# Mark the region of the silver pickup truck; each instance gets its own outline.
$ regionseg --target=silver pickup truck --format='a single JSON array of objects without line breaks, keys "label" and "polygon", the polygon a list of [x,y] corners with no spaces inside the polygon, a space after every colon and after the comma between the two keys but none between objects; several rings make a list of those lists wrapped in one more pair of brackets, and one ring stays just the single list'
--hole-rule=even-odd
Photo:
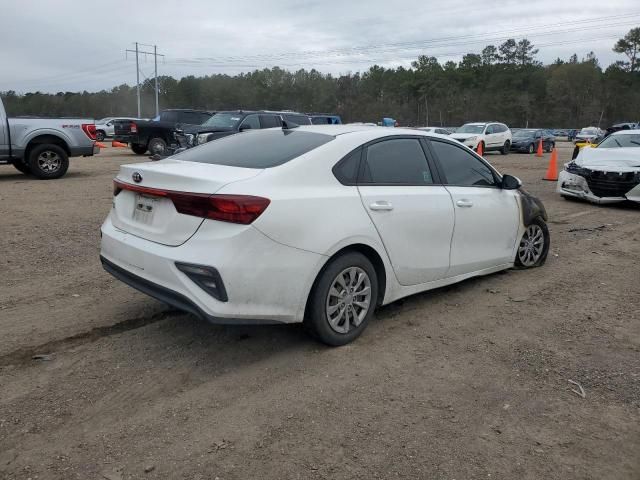
[{"label": "silver pickup truck", "polygon": [[32,175],[41,179],[54,179],[62,177],[67,171],[69,164],[69,157],[78,156],[90,156],[100,151],[95,145],[96,133],[94,121],[89,119],[70,119],[62,118],[58,119],[32,118],[8,118],[1,99],[0,100],[0,164],[10,164],[23,173]]}]

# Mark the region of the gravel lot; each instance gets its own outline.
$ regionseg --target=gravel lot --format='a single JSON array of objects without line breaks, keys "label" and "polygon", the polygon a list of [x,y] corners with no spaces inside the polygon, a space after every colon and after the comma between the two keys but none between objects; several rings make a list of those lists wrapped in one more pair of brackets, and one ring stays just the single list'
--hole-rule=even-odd
[{"label": "gravel lot", "polygon": [[[99,226],[111,207],[112,178],[120,164],[141,161],[127,150],[108,148],[96,157],[73,159],[67,176],[58,181],[36,181],[6,166],[0,172],[0,479],[338,479],[342,478],[473,479],[639,479],[640,470],[640,208],[633,206],[604,207],[564,200],[554,193],[555,183],[540,180],[549,161],[524,154],[486,155],[500,170],[520,177],[528,190],[542,198],[549,212],[552,246],[546,266],[535,270],[503,272],[412,297],[381,309],[361,339],[343,348],[327,348],[309,339],[299,326],[231,327],[212,326],[169,308],[118,282],[103,271],[99,261]],[[559,146],[561,164],[570,158],[570,145]],[[587,398],[576,394],[570,380],[580,383]]]}]

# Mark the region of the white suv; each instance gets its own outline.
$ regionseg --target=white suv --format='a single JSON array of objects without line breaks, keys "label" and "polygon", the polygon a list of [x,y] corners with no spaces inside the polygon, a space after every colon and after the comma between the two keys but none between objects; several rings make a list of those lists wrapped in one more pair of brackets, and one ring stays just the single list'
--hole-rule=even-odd
[{"label": "white suv", "polygon": [[451,137],[459,141],[470,148],[477,150],[481,143],[483,152],[490,151],[500,151],[504,156],[509,152],[512,138],[512,134],[508,126],[501,123],[493,122],[479,122],[475,123],[468,123],[459,128]]}]

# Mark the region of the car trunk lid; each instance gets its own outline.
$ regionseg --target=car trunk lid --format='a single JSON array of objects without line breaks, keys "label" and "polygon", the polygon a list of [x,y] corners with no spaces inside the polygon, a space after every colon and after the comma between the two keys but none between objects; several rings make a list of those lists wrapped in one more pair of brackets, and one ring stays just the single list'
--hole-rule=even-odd
[{"label": "car trunk lid", "polygon": [[197,230],[204,220],[203,217],[181,213],[176,209],[175,200],[168,192],[182,194],[186,192],[199,196],[213,195],[226,185],[251,178],[259,174],[262,170],[168,159],[155,163],[123,165],[115,181],[112,220],[115,227],[130,234],[164,245],[177,246],[188,240]]}]

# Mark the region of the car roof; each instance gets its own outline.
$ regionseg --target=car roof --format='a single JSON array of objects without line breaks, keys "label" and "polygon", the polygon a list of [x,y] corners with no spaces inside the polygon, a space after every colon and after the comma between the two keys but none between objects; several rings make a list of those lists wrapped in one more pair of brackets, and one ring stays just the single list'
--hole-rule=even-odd
[{"label": "car roof", "polygon": [[620,130],[612,133],[611,135],[617,135],[615,136],[622,135],[628,135],[633,134],[637,135],[640,134],[640,129],[623,129],[625,130]]},{"label": "car roof", "polygon": [[305,125],[294,128],[295,130],[336,136],[349,136],[352,134],[357,134],[362,137],[371,140],[378,138],[407,135],[412,136],[422,136],[446,139],[450,141],[452,139],[447,135],[412,128],[390,127],[342,124],[340,125]]}]

